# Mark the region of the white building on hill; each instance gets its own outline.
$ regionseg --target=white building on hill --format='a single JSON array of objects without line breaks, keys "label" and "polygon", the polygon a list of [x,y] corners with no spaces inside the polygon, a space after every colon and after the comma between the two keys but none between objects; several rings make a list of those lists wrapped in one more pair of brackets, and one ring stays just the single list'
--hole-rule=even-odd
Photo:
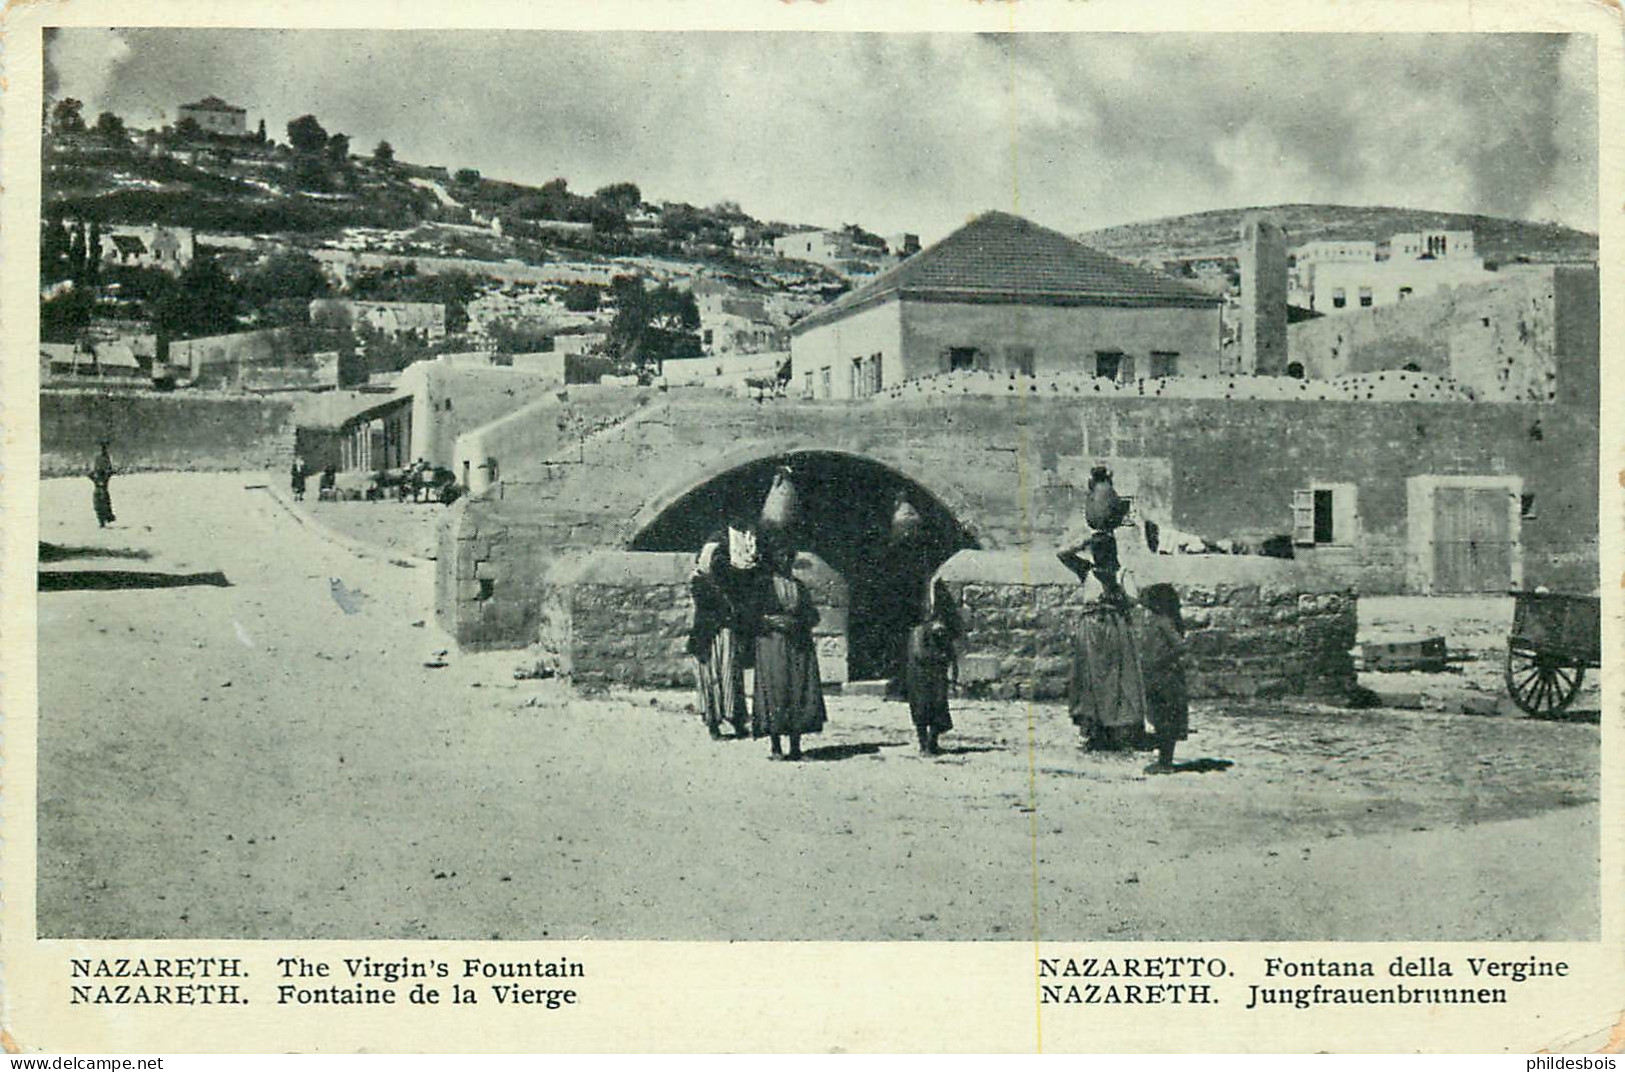
[{"label": "white building on hill", "polygon": [[1304,244],[1295,250],[1290,302],[1331,316],[1351,310],[1384,306],[1433,293],[1443,287],[1479,283],[1494,277],[1474,250],[1474,235],[1469,230],[1398,233],[1384,243],[1350,240],[1323,240]]}]

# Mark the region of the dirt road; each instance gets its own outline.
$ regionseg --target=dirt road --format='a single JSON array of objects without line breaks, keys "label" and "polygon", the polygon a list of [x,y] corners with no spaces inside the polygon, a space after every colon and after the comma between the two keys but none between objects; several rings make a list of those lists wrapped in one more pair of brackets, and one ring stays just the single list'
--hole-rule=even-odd
[{"label": "dirt road", "polygon": [[[710,742],[681,693],[575,696],[556,682],[514,682],[514,655],[457,656],[440,670],[423,663],[449,642],[433,628],[429,571],[353,554],[295,521],[245,475],[134,475],[114,480],[117,527],[96,529],[85,479],[45,482],[40,538],[60,548],[42,570],[104,573],[95,589],[40,593],[39,932],[46,937],[1028,939],[1043,939],[1583,939],[1597,935],[1597,727],[1423,713],[1199,704],[1183,756],[1234,759],[1226,773],[1145,778],[1142,760],[1082,755],[1061,706],[971,703],[957,707],[953,754],[935,761],[913,755],[905,707],[868,698],[831,697],[831,725],[802,765],[768,764],[761,743]],[[195,580],[219,571],[229,586]]]}]

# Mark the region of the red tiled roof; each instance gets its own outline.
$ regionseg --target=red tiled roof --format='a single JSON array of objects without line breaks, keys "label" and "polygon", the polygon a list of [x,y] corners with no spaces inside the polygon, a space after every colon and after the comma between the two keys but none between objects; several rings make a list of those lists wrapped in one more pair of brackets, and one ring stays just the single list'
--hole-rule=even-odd
[{"label": "red tiled roof", "polygon": [[1221,304],[1221,299],[1167,277],[1122,262],[1065,235],[1008,213],[987,212],[957,231],[795,324],[793,332],[833,321],[892,297],[926,301],[1045,305],[1106,305],[1160,307],[1209,307]]},{"label": "red tiled roof", "polygon": [[182,109],[190,110],[213,111],[236,113],[245,113],[246,110],[230,104],[219,97],[210,95],[195,103],[182,105]]}]

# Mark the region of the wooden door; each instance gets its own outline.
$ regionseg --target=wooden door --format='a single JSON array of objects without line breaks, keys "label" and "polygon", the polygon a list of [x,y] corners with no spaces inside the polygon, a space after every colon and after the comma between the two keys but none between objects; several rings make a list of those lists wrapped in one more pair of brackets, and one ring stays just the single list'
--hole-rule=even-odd
[{"label": "wooden door", "polygon": [[1434,591],[1438,593],[1503,593],[1511,586],[1512,544],[1507,489],[1498,488],[1444,487],[1436,489],[1434,499]]}]

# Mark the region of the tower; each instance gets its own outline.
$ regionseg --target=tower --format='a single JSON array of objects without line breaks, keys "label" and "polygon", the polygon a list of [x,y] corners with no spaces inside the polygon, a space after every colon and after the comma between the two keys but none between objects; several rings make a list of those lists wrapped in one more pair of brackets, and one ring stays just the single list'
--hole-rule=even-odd
[{"label": "tower", "polygon": [[1287,271],[1284,229],[1272,217],[1250,214],[1243,220],[1240,231],[1240,259],[1242,299],[1241,330],[1241,371],[1246,374],[1281,376],[1287,372]]}]

